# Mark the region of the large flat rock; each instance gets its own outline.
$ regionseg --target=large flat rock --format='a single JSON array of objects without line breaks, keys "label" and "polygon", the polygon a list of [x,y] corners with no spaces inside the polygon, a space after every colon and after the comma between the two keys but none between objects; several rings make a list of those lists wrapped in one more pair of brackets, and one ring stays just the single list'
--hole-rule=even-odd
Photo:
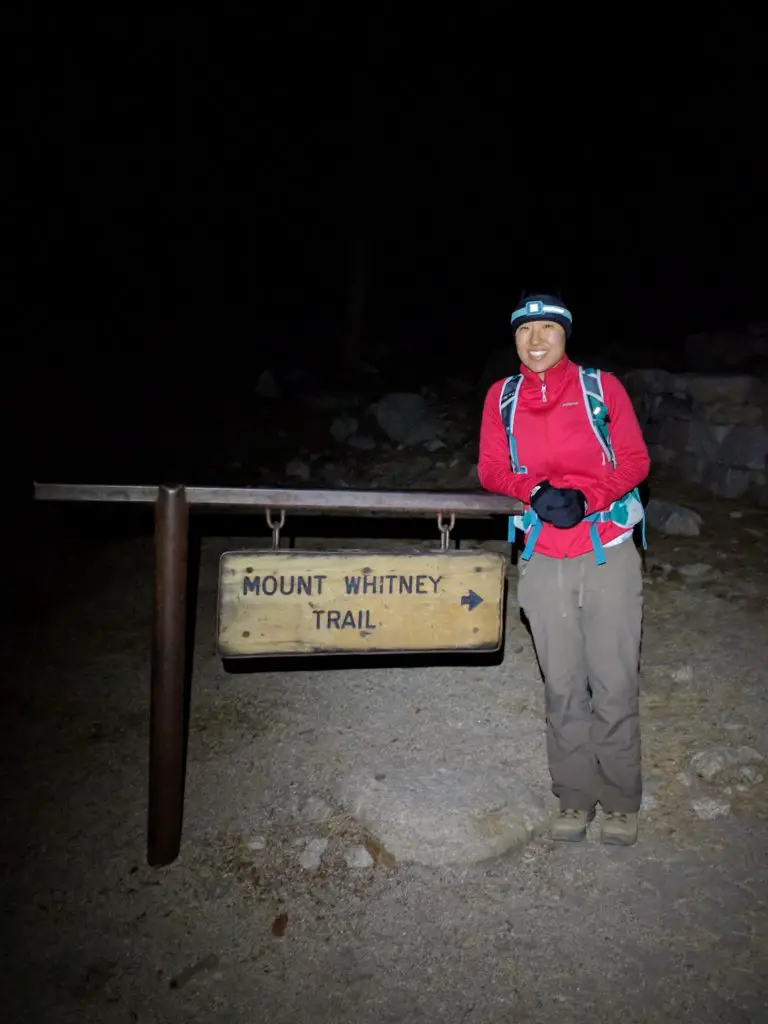
[{"label": "large flat rock", "polygon": [[397,861],[434,865],[472,864],[493,858],[526,844],[545,826],[550,814],[541,797],[521,779],[501,774],[492,775],[478,767],[433,767],[425,764],[419,768],[381,772],[359,771],[340,781],[337,796],[342,805],[375,835]]}]

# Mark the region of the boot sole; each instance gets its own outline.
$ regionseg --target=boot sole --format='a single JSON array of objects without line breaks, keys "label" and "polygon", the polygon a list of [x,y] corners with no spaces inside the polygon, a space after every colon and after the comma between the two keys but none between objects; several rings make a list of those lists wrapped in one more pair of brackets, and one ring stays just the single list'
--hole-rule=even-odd
[{"label": "boot sole", "polygon": [[551,834],[551,840],[558,842],[568,842],[573,843],[585,841],[587,836],[586,830],[577,834],[568,836]]},{"label": "boot sole", "polygon": [[606,845],[630,846],[635,845],[637,841],[637,837],[627,839],[609,836],[601,835],[601,842]]},{"label": "boot sole", "polygon": [[550,832],[550,837],[553,841],[562,842],[582,842],[586,840],[587,836],[587,830],[589,826],[595,819],[596,813],[591,811],[587,820],[587,824],[582,831],[569,835],[557,835]]}]

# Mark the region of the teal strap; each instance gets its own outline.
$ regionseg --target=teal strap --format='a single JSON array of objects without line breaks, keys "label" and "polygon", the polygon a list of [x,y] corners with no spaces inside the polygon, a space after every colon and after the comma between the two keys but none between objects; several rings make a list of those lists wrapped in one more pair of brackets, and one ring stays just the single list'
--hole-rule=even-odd
[{"label": "teal strap", "polygon": [[601,565],[605,564],[606,560],[604,549],[598,530],[598,519],[592,519],[590,529],[590,536],[595,553],[597,564]]},{"label": "teal strap", "polygon": [[537,517],[530,531],[526,545],[521,556],[523,560],[528,561],[532,556],[534,548],[542,527],[542,521]]},{"label": "teal strap", "polygon": [[510,434],[509,439],[510,452],[512,467],[512,472],[516,474],[527,474],[527,467],[519,465],[517,453],[517,442],[513,435]]}]

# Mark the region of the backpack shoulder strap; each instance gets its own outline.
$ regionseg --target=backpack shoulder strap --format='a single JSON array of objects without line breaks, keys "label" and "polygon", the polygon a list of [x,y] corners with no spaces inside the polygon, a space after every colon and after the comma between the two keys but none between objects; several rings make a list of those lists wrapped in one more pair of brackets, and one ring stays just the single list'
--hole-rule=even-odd
[{"label": "backpack shoulder strap", "polygon": [[579,366],[579,370],[582,392],[590,423],[600,444],[611,463],[615,468],[616,462],[611,443],[607,419],[608,410],[604,400],[601,373],[599,369]]},{"label": "backpack shoulder strap", "polygon": [[499,411],[506,430],[509,442],[511,468],[513,473],[527,474],[527,468],[519,465],[517,454],[517,446],[513,431],[514,421],[519,392],[522,382],[522,374],[518,373],[506,378],[502,386],[499,401]]}]

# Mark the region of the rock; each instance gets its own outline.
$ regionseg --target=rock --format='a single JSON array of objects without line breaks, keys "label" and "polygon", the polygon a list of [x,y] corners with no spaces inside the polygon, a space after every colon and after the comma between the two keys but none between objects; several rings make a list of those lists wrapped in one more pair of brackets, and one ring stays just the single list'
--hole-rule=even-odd
[{"label": "rock", "polygon": [[690,580],[699,580],[710,577],[716,572],[710,564],[701,562],[697,562],[679,566],[677,570],[681,575]]},{"label": "rock", "polygon": [[663,534],[670,536],[698,536],[703,519],[698,513],[684,507],[652,498],[645,509],[647,525]]},{"label": "rock", "polygon": [[346,440],[347,445],[361,451],[370,451],[377,447],[375,440],[367,435],[356,432],[349,436]]},{"label": "rock", "polygon": [[702,751],[693,756],[690,763],[691,768],[699,777],[703,778],[707,781],[712,781],[726,768],[726,759],[722,751],[716,750],[710,750],[708,751]]},{"label": "rock", "polygon": [[383,396],[371,408],[381,429],[389,439],[398,444],[413,445],[433,440],[440,435],[440,425],[430,409],[426,401],[421,395],[405,392],[394,392]]},{"label": "rock", "polygon": [[636,410],[643,434],[645,440],[648,445],[656,445],[660,443],[661,432],[663,424],[651,417],[643,416],[641,410]]},{"label": "rock", "polygon": [[425,448],[428,452],[432,453],[436,451],[447,447],[446,443],[439,438],[434,438],[426,442]]},{"label": "rock", "polygon": [[335,441],[340,443],[344,442],[358,430],[358,421],[355,417],[341,416],[336,416],[330,427],[330,432]]},{"label": "rock", "polygon": [[246,844],[249,850],[253,852],[258,852],[263,851],[266,847],[266,840],[264,836],[259,835],[251,838]]},{"label": "rock", "polygon": [[319,797],[311,796],[305,802],[302,808],[301,814],[308,822],[325,822],[333,816],[333,808],[326,801]]},{"label": "rock", "polygon": [[657,441],[660,445],[671,449],[676,452],[684,452],[690,449],[692,431],[694,430],[692,421],[675,420],[663,421],[658,431]]},{"label": "rock", "polygon": [[688,437],[684,450],[709,462],[725,461],[723,457],[723,447],[728,435],[733,428],[729,426],[711,424],[701,419],[692,419],[687,423]]},{"label": "rock", "polygon": [[743,497],[747,492],[750,486],[750,476],[747,470],[730,466],[709,463],[704,465],[702,476],[700,481],[707,490],[716,496],[729,500],[736,500]]},{"label": "rock", "polygon": [[702,820],[713,820],[719,817],[726,816],[730,813],[731,807],[729,801],[718,800],[707,797],[701,797],[691,800],[691,806],[695,813]]},{"label": "rock", "polygon": [[339,780],[339,802],[380,840],[398,861],[414,862],[426,865],[472,864],[497,856],[527,843],[546,825],[549,815],[541,799],[523,781],[504,775],[459,768],[435,768],[425,765],[423,771],[386,770],[382,779],[369,770]]},{"label": "rock", "polygon": [[757,470],[765,470],[768,465],[768,429],[761,426],[735,426],[730,428],[721,445],[721,460],[730,466],[734,466]]},{"label": "rock", "polygon": [[694,678],[694,674],[692,666],[687,664],[671,672],[671,677],[675,682],[682,683],[688,683],[692,682]]},{"label": "rock", "polygon": [[655,396],[653,409],[649,411],[653,418],[664,422],[669,421],[686,421],[692,419],[693,413],[690,400],[674,395]]},{"label": "rock", "polygon": [[308,841],[306,846],[299,858],[299,862],[302,868],[306,870],[316,870],[321,866],[322,857],[326,850],[328,845],[328,840],[323,838],[315,838]]},{"label": "rock", "polygon": [[460,489],[475,489],[479,487],[478,467],[477,463],[473,463],[467,471],[463,481]]},{"label": "rock", "polygon": [[756,749],[746,746],[735,747],[727,746],[698,752],[692,758],[690,764],[691,770],[700,777],[710,782],[717,778],[721,777],[727,772],[730,777],[729,781],[735,778],[739,780],[746,778],[743,771],[746,766],[751,766],[762,764],[765,759]]},{"label": "rock", "polygon": [[675,393],[675,379],[672,373],[663,369],[655,368],[633,369],[622,376],[622,382],[629,393],[639,395],[646,394],[659,395]]},{"label": "rock", "polygon": [[374,864],[374,859],[366,848],[361,845],[357,845],[345,851],[344,858],[348,868],[360,870],[371,868]]},{"label": "rock", "polygon": [[711,423],[731,425],[758,426],[764,419],[763,409],[759,405],[737,404],[730,404],[722,402],[710,403],[712,404],[697,405],[694,410],[697,415]]},{"label": "rock", "polygon": [[643,793],[641,806],[643,810],[651,810],[657,808],[658,802],[656,794],[659,788],[663,783],[663,778],[659,775],[648,775],[643,780]]},{"label": "rock", "polygon": [[739,765],[764,763],[765,758],[757,749],[744,745],[733,748],[729,748],[729,755],[731,762]]},{"label": "rock", "polygon": [[[768,466],[767,470],[759,471],[754,470],[750,472],[750,486],[749,495],[754,498],[759,498],[760,494],[765,492],[768,487]],[[762,535],[765,536],[765,531],[761,531]]]},{"label": "rock", "polygon": [[671,465],[684,480],[697,484],[701,484],[703,479],[706,464],[704,459],[695,456],[689,453],[678,454]]},{"label": "rock", "polygon": [[762,387],[759,378],[745,375],[701,375],[691,374],[686,376],[686,391],[695,402],[704,404],[721,402],[734,405],[743,404],[759,404],[762,396]]},{"label": "rock", "polygon": [[768,509],[768,484],[756,484],[751,484],[749,493],[752,498],[758,507],[762,509]]},{"label": "rock", "polygon": [[271,370],[265,369],[260,375],[256,386],[255,393],[257,398],[273,399],[280,398],[282,393],[276,382],[273,374]]},{"label": "rock", "polygon": [[668,465],[672,463],[677,456],[677,452],[671,448],[667,448],[660,444],[648,443],[648,438],[646,435],[646,441],[648,445],[648,450],[652,463],[657,464]]},{"label": "rock", "polygon": [[649,552],[646,556],[646,564],[649,575],[655,576],[667,577],[674,569],[672,564],[661,560]]},{"label": "rock", "polygon": [[311,475],[311,471],[309,465],[299,458],[295,458],[288,463],[285,470],[286,475],[290,477],[296,477],[305,482],[309,481]]},{"label": "rock", "polygon": [[700,586],[705,585],[720,577],[721,573],[715,568],[707,563],[697,562],[679,566],[675,569],[680,577],[690,586]]},{"label": "rock", "polygon": [[209,953],[173,977],[169,983],[169,988],[174,990],[183,988],[191,979],[204,972],[215,970],[219,967],[220,960],[218,955],[214,953]]}]

